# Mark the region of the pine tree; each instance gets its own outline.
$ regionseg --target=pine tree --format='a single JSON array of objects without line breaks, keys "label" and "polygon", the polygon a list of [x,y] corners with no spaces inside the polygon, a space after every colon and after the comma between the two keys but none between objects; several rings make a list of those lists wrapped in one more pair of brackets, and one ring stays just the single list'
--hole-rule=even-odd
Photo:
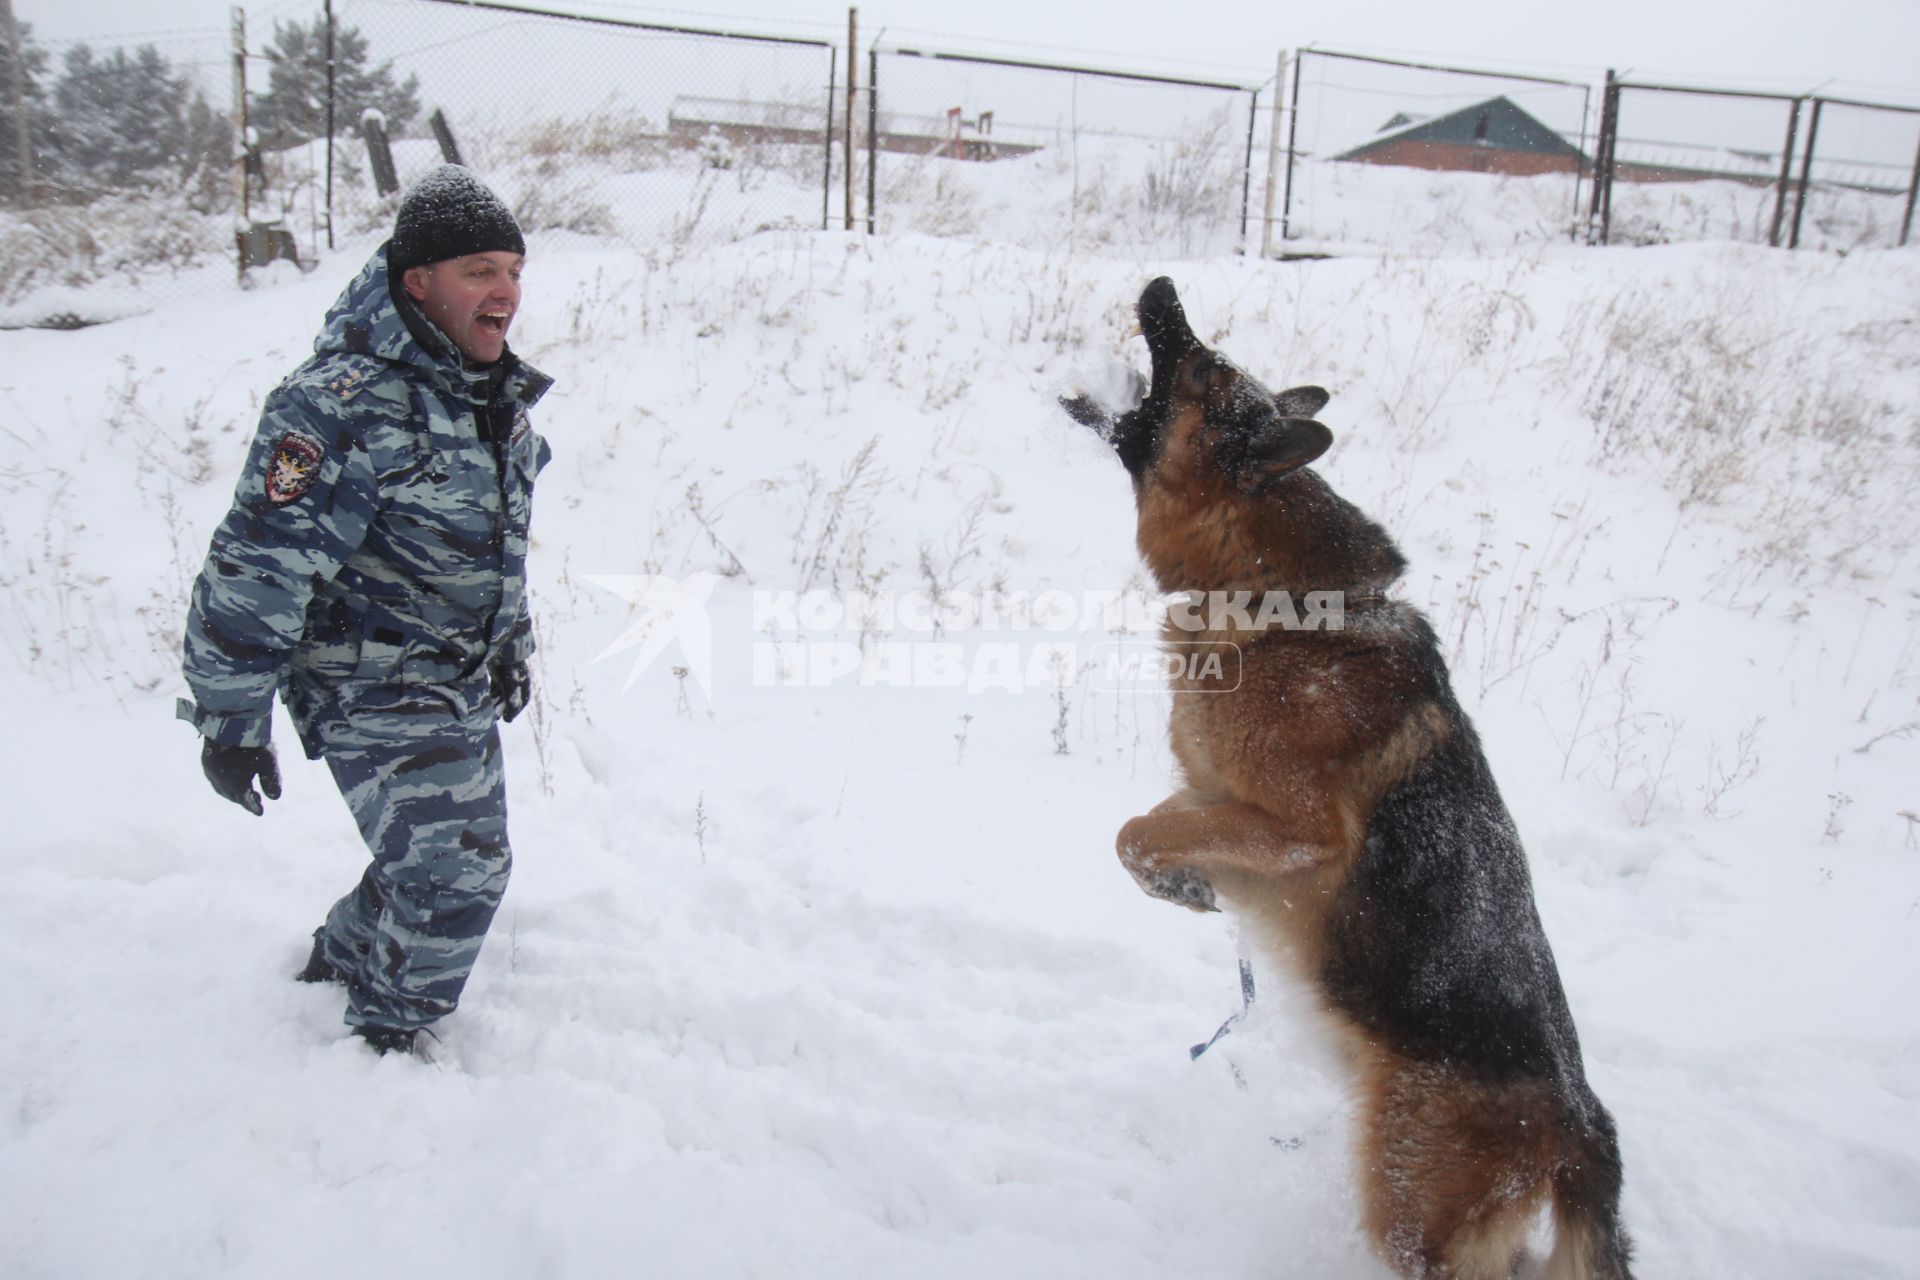
[{"label": "pine tree", "polygon": [[[249,121],[266,148],[286,147],[326,135],[326,19],[321,15],[308,24],[275,22],[273,40],[267,56],[272,60],[267,91],[250,98]],[[355,27],[335,24],[335,132],[352,131],[366,108],[376,109],[383,113],[390,134],[401,134],[419,116],[418,79],[412,75],[398,81],[390,61],[371,65],[368,39]]]},{"label": "pine tree", "polygon": [[[37,175],[41,165],[40,155],[47,141],[47,125],[45,79],[48,54],[33,39],[29,23],[18,22],[18,31],[22,54],[22,96],[29,123],[29,146],[33,148]],[[18,154],[18,130],[11,97],[14,52],[0,29],[0,199],[11,201],[20,199],[22,168]]]},{"label": "pine tree", "polygon": [[188,89],[152,45],[142,47],[131,56],[122,48],[98,58],[87,44],[75,44],[66,51],[62,75],[52,90],[55,112],[55,151],[62,176],[68,183],[92,189],[138,186],[165,171],[182,146],[181,134]]},{"label": "pine tree", "polygon": [[231,127],[153,45],[98,56],[86,44],[75,44],[66,53],[61,77],[53,86],[49,147],[43,164],[74,197],[105,191],[187,183],[203,196],[218,197],[230,149]]}]

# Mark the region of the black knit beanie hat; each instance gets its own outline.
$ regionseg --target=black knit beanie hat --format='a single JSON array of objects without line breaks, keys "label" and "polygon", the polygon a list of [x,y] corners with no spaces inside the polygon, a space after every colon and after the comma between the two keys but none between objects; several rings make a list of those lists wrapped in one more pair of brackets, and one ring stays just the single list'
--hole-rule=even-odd
[{"label": "black knit beanie hat", "polygon": [[461,165],[444,164],[414,184],[401,202],[389,248],[389,269],[397,271],[476,253],[500,250],[525,255],[525,242],[511,211],[472,171]]}]

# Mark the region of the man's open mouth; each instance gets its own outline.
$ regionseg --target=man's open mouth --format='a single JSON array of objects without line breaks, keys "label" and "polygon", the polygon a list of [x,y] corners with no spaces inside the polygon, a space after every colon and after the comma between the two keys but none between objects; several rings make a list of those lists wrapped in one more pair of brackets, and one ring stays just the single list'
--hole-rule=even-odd
[{"label": "man's open mouth", "polygon": [[490,311],[481,313],[477,319],[476,324],[482,331],[495,336],[503,335],[510,319],[510,314],[504,311]]}]

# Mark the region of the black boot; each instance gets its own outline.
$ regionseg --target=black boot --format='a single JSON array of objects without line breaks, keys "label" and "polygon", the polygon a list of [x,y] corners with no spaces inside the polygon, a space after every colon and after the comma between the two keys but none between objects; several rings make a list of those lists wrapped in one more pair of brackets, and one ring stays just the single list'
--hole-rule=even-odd
[{"label": "black boot", "polygon": [[345,978],[325,957],[321,931],[316,930],[312,950],[304,968],[294,975],[297,982],[314,984],[326,982],[345,983]]},{"label": "black boot", "polygon": [[360,1025],[353,1028],[353,1034],[363,1039],[376,1053],[384,1055],[390,1052],[397,1052],[412,1055],[417,1053],[417,1041],[422,1029]]}]

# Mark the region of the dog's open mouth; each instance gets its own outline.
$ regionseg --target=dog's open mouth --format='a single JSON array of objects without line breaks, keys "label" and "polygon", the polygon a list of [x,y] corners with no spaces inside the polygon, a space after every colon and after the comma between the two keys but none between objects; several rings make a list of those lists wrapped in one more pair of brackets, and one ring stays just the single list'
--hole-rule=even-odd
[{"label": "dog's open mouth", "polygon": [[1156,363],[1164,356],[1175,355],[1195,341],[1173,283],[1168,277],[1159,277],[1150,282],[1142,292],[1135,309],[1140,331],[1145,338]]}]

